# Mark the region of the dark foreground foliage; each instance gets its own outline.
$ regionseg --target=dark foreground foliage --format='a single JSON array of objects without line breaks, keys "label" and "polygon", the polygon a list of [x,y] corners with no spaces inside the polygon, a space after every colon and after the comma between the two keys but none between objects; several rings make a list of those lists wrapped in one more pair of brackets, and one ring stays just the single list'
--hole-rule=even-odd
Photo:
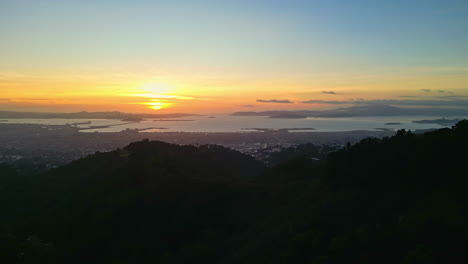
[{"label": "dark foreground foliage", "polygon": [[0,165],[0,263],[468,263],[467,242],[468,228],[468,121],[461,121],[451,129],[443,129],[421,135],[401,130],[393,137],[380,140],[369,138],[331,154],[326,161],[318,161],[307,154],[275,157],[276,166],[268,168],[248,156],[219,146],[181,146],[158,142],[138,142],[110,153],[98,153],[51,171],[35,175],[5,164]]}]

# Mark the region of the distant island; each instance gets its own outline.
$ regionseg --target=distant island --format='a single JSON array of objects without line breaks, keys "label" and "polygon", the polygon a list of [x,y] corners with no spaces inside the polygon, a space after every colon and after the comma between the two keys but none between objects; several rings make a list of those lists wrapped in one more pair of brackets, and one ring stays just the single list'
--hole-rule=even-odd
[{"label": "distant island", "polygon": [[132,117],[128,117],[120,119],[120,121],[133,122],[140,122],[144,119],[143,118],[135,116],[130,116]]},{"label": "distant island", "polygon": [[69,125],[74,126],[85,125],[89,125],[93,123],[91,121],[87,121],[85,122],[77,122],[69,124]]},{"label": "distant island", "polygon": [[442,119],[424,120],[416,120],[412,121],[413,123],[422,124],[437,124],[443,126],[452,126],[462,120],[463,119],[452,119],[440,118]]},{"label": "distant island", "polygon": [[386,131],[393,131],[393,129],[389,128],[375,128],[375,130]]},{"label": "distant island", "polygon": [[[355,117],[389,116],[464,116],[468,116],[468,109],[464,108],[436,108],[432,109],[418,108],[403,108],[390,105],[374,104],[369,104],[367,105],[362,105],[324,110],[294,110],[290,111],[284,110],[279,110],[255,112],[254,111],[238,112],[233,113],[232,116],[256,117],[281,118],[304,118],[311,117],[332,118]],[[452,123],[455,124],[456,120]]]},{"label": "distant island", "polygon": [[284,119],[304,119],[308,117],[305,115],[293,113],[277,113],[279,114],[274,114],[270,116],[269,117],[269,118]]},{"label": "distant island", "polygon": [[4,111],[0,111],[0,118],[24,119],[29,118],[34,119],[38,118],[43,119],[112,119],[130,122],[139,122],[146,118],[176,118],[192,116],[200,116],[196,114],[181,113],[159,114],[140,113],[136,114],[130,113],[125,113],[117,111],[105,112],[89,112],[85,111],[72,113],[63,113],[41,112],[26,112]]},{"label": "distant island", "polygon": [[383,124],[385,125],[402,125],[402,123],[396,122],[389,122],[387,123]]}]

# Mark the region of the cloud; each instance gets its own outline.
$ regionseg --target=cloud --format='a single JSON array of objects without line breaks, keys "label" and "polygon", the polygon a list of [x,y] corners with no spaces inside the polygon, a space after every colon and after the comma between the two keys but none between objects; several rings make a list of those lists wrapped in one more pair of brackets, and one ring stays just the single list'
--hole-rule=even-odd
[{"label": "cloud", "polygon": [[276,103],[289,104],[293,103],[292,101],[288,100],[279,100],[275,99],[267,100],[266,100],[259,99],[255,101],[259,102],[264,103]]},{"label": "cloud", "polygon": [[454,93],[446,90],[436,90],[426,89],[422,89],[420,90],[427,93],[432,92],[436,92],[441,93],[452,94]]},{"label": "cloud", "polygon": [[302,101],[301,103],[308,104],[354,104],[362,101],[336,101],[318,100],[310,100],[306,101]]},{"label": "cloud", "polygon": [[454,94],[452,92],[444,90],[438,90],[439,93],[441,93]]},{"label": "cloud", "polygon": [[329,94],[336,95],[337,93],[333,91],[322,91],[321,93],[325,94]]},{"label": "cloud", "polygon": [[239,105],[242,107],[255,107],[255,105],[245,104],[247,105]]}]

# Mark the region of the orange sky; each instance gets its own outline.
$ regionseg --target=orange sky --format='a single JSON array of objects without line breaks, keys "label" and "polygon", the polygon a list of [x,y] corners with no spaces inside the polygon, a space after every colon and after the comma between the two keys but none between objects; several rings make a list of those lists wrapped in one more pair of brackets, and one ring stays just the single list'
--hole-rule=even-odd
[{"label": "orange sky", "polygon": [[[326,105],[315,105],[299,103],[308,100],[346,100],[360,98],[368,100],[385,99],[395,99],[399,96],[428,96],[422,89],[440,90],[450,86],[450,94],[466,95],[465,85],[468,81],[468,74],[426,74],[427,69],[408,69],[407,73],[396,72],[324,74],[313,75],[255,76],[247,73],[208,75],[178,72],[177,74],[159,76],[153,72],[133,73],[97,72],[77,74],[62,72],[19,74],[5,73],[0,76],[0,110],[36,111],[111,111],[116,110],[128,112],[154,112],[228,113],[234,111],[251,111],[281,109],[308,109],[330,107]],[[260,99],[265,100],[290,100],[291,104],[256,102]],[[332,90],[335,94],[323,93]],[[440,69],[432,69],[440,72]]]}]

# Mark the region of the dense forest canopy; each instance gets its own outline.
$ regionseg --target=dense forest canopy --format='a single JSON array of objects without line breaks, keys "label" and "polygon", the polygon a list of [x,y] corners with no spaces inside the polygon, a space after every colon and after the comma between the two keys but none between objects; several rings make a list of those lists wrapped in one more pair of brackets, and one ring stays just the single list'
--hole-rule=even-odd
[{"label": "dense forest canopy", "polygon": [[468,207],[468,121],[464,120],[452,127],[422,134],[401,130],[392,137],[380,139],[370,138],[331,153],[326,157],[313,146],[301,146],[271,155],[268,167],[251,157],[220,146],[183,146],[151,141],[136,142],[111,152],[97,153],[58,168],[46,171],[0,163],[0,263],[455,263],[467,263]]}]

